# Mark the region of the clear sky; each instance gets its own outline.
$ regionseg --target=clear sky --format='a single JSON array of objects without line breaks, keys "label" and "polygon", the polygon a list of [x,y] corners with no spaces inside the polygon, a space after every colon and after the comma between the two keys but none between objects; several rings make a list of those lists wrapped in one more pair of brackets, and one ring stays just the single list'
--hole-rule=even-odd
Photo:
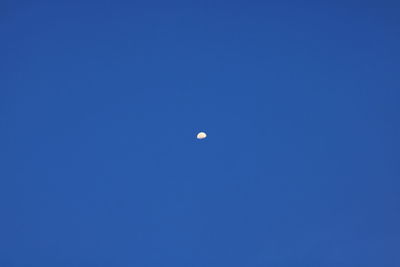
[{"label": "clear sky", "polygon": [[[400,97],[400,1],[346,1],[328,4],[320,1],[99,1],[0,1],[0,267],[138,266],[153,267],[331,266],[400,267]],[[196,140],[196,134],[205,130],[208,139]]]}]

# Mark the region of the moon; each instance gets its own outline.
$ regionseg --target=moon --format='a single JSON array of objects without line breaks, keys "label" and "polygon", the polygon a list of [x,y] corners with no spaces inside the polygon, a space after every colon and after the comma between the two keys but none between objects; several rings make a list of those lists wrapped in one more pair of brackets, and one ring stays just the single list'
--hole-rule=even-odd
[{"label": "moon", "polygon": [[204,132],[199,132],[197,135],[197,139],[205,139],[207,136],[208,135]]}]

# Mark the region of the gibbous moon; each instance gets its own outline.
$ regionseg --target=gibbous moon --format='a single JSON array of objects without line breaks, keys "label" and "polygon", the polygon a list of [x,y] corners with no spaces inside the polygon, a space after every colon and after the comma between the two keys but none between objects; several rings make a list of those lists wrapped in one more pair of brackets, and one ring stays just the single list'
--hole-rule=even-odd
[{"label": "gibbous moon", "polygon": [[204,132],[199,132],[197,135],[197,139],[205,139],[207,136],[208,135]]}]

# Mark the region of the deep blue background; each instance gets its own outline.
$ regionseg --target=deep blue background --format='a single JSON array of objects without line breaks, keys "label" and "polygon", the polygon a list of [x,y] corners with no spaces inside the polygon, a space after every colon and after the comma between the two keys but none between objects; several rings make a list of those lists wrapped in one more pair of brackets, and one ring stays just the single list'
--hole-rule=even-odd
[{"label": "deep blue background", "polygon": [[[334,4],[285,2],[227,1],[132,1],[126,3],[111,1],[63,1],[33,2],[1,1],[0,9],[0,266],[64,267],[77,266],[169,266],[177,267],[235,266],[400,266],[400,106],[400,1],[346,2]],[[201,141],[194,139],[199,130],[205,130],[210,137]]]}]

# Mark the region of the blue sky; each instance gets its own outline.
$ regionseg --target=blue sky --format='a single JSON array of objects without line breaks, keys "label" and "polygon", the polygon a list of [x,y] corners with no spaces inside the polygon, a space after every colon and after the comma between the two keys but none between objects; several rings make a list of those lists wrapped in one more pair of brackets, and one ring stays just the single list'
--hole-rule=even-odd
[{"label": "blue sky", "polygon": [[[400,266],[400,151],[399,100],[400,78],[400,3],[385,1],[326,3],[283,1],[126,1],[42,1],[35,3],[24,1],[7,1],[0,4],[0,263],[4,267],[91,266],[219,266]],[[207,131],[208,138],[200,141],[195,138],[198,131]]]}]

